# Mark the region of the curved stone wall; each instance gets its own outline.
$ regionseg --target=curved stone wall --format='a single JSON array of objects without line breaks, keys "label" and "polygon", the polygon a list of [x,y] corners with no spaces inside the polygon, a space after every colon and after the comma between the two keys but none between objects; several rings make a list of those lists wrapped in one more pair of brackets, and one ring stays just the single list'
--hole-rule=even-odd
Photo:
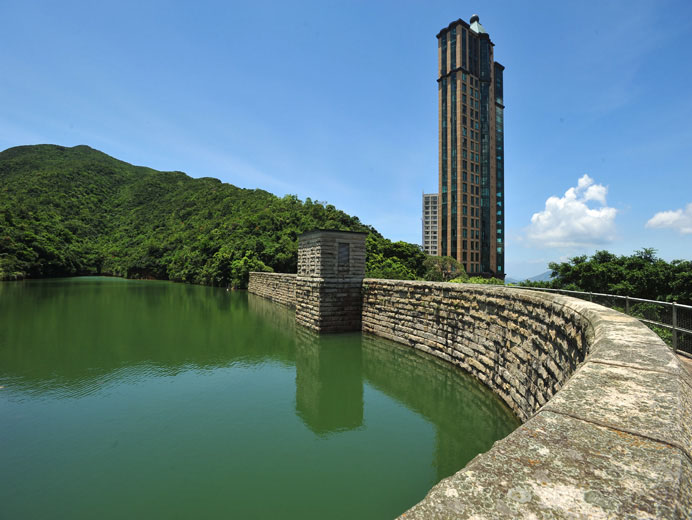
[{"label": "curved stone wall", "polygon": [[407,518],[686,518],[692,517],[692,379],[669,348],[648,328],[633,318],[591,303],[567,297],[503,287],[366,279],[363,284],[363,331],[383,336],[435,355],[465,369],[492,388],[525,423],[486,453],[478,456],[463,469],[435,486],[425,499],[401,516]]},{"label": "curved stone wall", "polygon": [[587,343],[588,323],[578,311],[550,298],[543,298],[541,293],[509,292],[485,286],[369,279],[363,283],[363,331],[386,337],[437,356],[466,370],[495,391],[523,422],[549,400],[585,358]]}]

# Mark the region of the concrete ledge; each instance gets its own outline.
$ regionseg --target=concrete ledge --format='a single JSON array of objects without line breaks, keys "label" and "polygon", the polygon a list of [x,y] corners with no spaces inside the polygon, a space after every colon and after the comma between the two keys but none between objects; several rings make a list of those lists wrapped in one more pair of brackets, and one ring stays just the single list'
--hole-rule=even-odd
[{"label": "concrete ledge", "polygon": [[668,445],[552,412],[540,412],[508,437],[496,443],[490,451],[478,456],[461,471],[439,483],[424,500],[405,513],[402,518],[448,519],[453,518],[632,518],[689,518],[690,505],[690,461],[679,450]]}]

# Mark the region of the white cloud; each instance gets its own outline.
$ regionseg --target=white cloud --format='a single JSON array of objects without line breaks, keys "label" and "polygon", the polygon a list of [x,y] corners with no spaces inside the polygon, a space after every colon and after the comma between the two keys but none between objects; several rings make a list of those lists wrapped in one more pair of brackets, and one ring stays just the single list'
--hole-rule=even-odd
[{"label": "white cloud", "polygon": [[646,226],[648,228],[671,228],[676,229],[682,234],[692,234],[692,203],[688,203],[684,210],[678,209],[674,211],[665,211],[656,213],[652,218],[647,221]]},{"label": "white cloud", "polygon": [[[607,187],[599,184],[595,184],[593,179],[585,174],[579,179],[576,187],[569,188],[562,197],[552,196],[547,199],[543,211],[533,214],[531,222],[526,231],[529,240],[545,247],[569,247],[602,244],[613,240],[615,233],[615,218],[617,210],[608,206],[606,201]],[[603,206],[599,208],[593,208],[586,205],[590,200]]]},{"label": "white cloud", "polygon": [[[588,186],[584,195],[584,200],[586,201],[593,200],[601,203],[602,205],[606,205],[607,188],[602,185],[595,185],[591,184],[593,185]],[[589,177],[585,174],[582,178]]]}]

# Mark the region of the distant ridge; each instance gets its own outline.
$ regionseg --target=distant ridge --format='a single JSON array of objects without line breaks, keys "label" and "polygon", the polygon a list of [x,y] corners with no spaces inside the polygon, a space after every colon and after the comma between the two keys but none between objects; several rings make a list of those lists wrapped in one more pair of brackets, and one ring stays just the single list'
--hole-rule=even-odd
[{"label": "distant ridge", "polygon": [[551,274],[553,273],[550,270],[545,272],[527,279],[529,280],[527,281],[535,282],[550,281],[552,278]]},{"label": "distant ridge", "polygon": [[530,278],[519,279],[511,277],[505,277],[505,283],[515,284],[519,284],[525,281],[531,281],[529,282],[540,281],[551,281],[552,277],[551,276],[551,271],[547,271],[545,272],[534,276]]}]

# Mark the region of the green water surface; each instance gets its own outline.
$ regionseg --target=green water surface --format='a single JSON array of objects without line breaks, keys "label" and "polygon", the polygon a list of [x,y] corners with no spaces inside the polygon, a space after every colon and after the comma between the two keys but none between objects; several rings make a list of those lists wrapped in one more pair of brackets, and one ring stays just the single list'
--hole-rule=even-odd
[{"label": "green water surface", "polygon": [[393,518],[423,498],[430,488],[518,426],[518,422],[490,391],[446,364],[395,343],[358,333],[316,336],[295,325],[292,311],[244,292],[171,283],[92,278],[0,283],[0,518],[34,519],[53,518]]}]

